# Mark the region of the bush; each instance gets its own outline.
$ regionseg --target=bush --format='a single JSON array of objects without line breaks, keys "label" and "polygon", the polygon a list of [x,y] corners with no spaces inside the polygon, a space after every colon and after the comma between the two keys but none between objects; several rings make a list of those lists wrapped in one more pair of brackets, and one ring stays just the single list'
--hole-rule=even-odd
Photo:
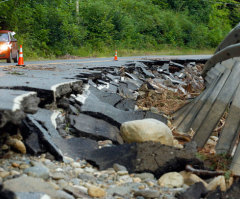
[{"label": "bush", "polygon": [[[0,27],[4,29],[8,29],[16,31],[20,43],[24,45],[25,52],[26,56],[33,57],[51,57],[69,54],[84,56],[91,55],[95,52],[102,53],[108,49],[114,50],[116,48],[133,50],[137,49],[141,50],[146,49],[160,49],[165,45],[187,48],[215,48],[225,36],[236,22],[236,19],[240,19],[239,8],[234,7],[233,4],[222,4],[223,0],[219,0],[214,3],[214,0],[210,3],[204,0],[187,0],[183,1],[175,0],[165,0],[161,1],[153,0],[123,0],[119,1],[115,0],[80,0],[79,13],[76,12],[75,1],[55,0],[50,1],[44,0],[34,0],[28,1],[16,0],[14,1],[8,1],[0,4],[1,13],[0,20]],[[234,3],[236,0],[228,0],[228,2]]]}]

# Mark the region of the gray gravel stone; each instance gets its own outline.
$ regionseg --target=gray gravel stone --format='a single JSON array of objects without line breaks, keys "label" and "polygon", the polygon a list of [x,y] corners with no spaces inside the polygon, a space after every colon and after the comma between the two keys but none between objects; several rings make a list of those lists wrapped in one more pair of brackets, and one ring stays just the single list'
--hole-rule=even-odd
[{"label": "gray gravel stone", "polygon": [[134,175],[136,176],[134,177],[138,177],[142,180],[153,179],[155,179],[154,175],[151,173],[139,173]]},{"label": "gray gravel stone", "polygon": [[39,178],[48,179],[49,175],[49,169],[47,167],[38,165],[39,166],[30,167],[24,170],[24,173],[29,174],[27,175],[31,176]]},{"label": "gray gravel stone", "polygon": [[55,180],[65,179],[66,177],[63,173],[57,172],[52,174],[51,173],[51,177]]},{"label": "gray gravel stone", "polygon": [[8,189],[14,192],[36,192],[45,193],[50,196],[54,198],[55,198],[56,194],[56,191],[53,186],[49,183],[40,178],[30,177],[26,176],[22,176],[20,177],[4,181],[4,183],[3,184],[5,189]]},{"label": "gray gravel stone", "polygon": [[143,185],[139,183],[126,183],[124,184],[123,184],[119,186],[114,185],[107,189],[108,196],[109,195],[117,194],[120,195],[126,195],[130,193],[134,190],[137,191],[139,186]]},{"label": "gray gravel stone", "polygon": [[139,190],[140,191],[136,191],[134,194],[135,198],[137,196],[143,196],[145,198],[158,198],[160,194],[158,191],[154,190]]},{"label": "gray gravel stone", "polygon": [[113,167],[116,172],[121,171],[127,171],[127,168],[125,166],[115,163],[113,166]]},{"label": "gray gravel stone", "polygon": [[67,183],[66,181],[62,179],[57,181],[58,185],[62,188],[68,185],[68,181]]},{"label": "gray gravel stone", "polygon": [[94,177],[90,174],[84,173],[80,173],[82,174],[79,174],[78,178],[86,182],[91,181],[95,182],[94,181],[96,180],[95,177]]},{"label": "gray gravel stone", "polygon": [[47,199],[51,199],[50,196],[46,195],[48,194],[33,192],[16,192],[17,199],[43,199],[41,198]]},{"label": "gray gravel stone", "polygon": [[80,184],[80,180],[77,178],[73,178],[71,181],[72,184],[75,185],[79,185]]},{"label": "gray gravel stone", "polygon": [[64,191],[60,190],[56,191],[56,193],[57,199],[76,199],[71,195],[69,194]]}]

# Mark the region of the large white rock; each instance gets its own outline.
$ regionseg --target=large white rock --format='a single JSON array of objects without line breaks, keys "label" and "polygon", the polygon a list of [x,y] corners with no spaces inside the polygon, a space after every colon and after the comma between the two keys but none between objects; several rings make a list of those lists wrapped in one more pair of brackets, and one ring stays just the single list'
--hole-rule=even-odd
[{"label": "large white rock", "polygon": [[207,189],[210,191],[212,191],[217,190],[215,189],[219,186],[221,190],[222,191],[226,191],[226,187],[225,178],[224,176],[219,176],[217,177],[216,177],[209,183]]},{"label": "large white rock", "polygon": [[173,136],[171,131],[169,127],[162,122],[154,119],[144,119],[142,120],[137,120],[126,122],[121,125],[120,132],[122,137],[124,141],[129,143],[136,142],[141,142],[150,141],[159,142],[166,145],[173,146]]},{"label": "large white rock", "polygon": [[159,185],[163,187],[173,188],[177,188],[182,187],[184,183],[184,179],[182,175],[176,172],[171,172],[167,173],[161,176],[159,180],[158,181]]},{"label": "large white rock", "polygon": [[183,176],[184,180],[184,184],[188,185],[189,186],[190,186],[198,182],[202,182],[207,189],[208,185],[203,179],[202,179],[196,175],[190,172],[183,171],[179,173]]}]

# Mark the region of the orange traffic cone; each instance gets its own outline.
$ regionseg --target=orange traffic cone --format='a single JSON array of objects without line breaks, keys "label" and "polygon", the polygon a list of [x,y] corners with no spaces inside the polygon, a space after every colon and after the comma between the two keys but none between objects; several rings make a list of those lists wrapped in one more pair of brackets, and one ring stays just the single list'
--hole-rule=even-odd
[{"label": "orange traffic cone", "polygon": [[116,49],[114,60],[117,61],[118,61],[117,52],[117,51]]},{"label": "orange traffic cone", "polygon": [[24,63],[23,58],[23,54],[22,45],[20,45],[19,57],[17,66],[25,66]]}]

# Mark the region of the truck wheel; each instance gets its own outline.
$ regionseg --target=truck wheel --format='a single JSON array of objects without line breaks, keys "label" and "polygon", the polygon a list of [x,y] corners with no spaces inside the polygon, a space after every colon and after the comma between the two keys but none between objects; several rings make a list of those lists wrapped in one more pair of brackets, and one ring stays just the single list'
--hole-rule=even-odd
[{"label": "truck wheel", "polygon": [[8,59],[7,58],[7,63],[11,63],[12,61],[12,54],[11,51]]},{"label": "truck wheel", "polygon": [[14,60],[14,63],[18,63],[19,53],[17,52],[16,58],[12,59]]}]

